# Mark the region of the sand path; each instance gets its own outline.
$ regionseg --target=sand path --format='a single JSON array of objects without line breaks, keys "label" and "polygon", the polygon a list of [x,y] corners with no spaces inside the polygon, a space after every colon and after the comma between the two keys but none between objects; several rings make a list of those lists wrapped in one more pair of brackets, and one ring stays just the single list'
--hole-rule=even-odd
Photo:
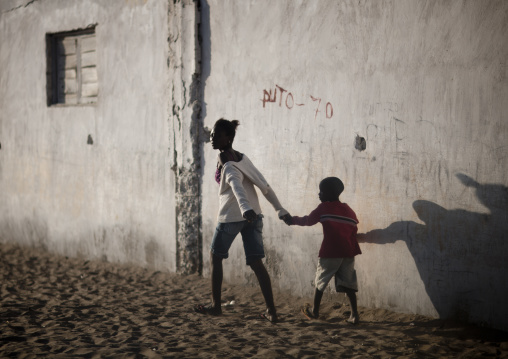
[{"label": "sand path", "polygon": [[0,243],[0,299],[0,357],[33,358],[37,357],[64,358],[74,357],[95,358],[216,358],[339,358],[464,358],[491,357],[508,358],[508,333],[470,326],[413,315],[395,313],[384,310],[360,308],[362,323],[356,327],[343,322],[349,315],[345,298],[336,294],[324,296],[321,321],[307,321],[298,310],[306,300],[281,293],[275,293],[281,322],[274,325],[258,316],[263,310],[263,301],[259,288],[225,285],[223,299],[233,303],[224,307],[224,315],[220,317],[203,316],[192,311],[193,304],[209,302],[209,280],[194,276],[180,276],[129,266],[52,255],[42,251]]}]

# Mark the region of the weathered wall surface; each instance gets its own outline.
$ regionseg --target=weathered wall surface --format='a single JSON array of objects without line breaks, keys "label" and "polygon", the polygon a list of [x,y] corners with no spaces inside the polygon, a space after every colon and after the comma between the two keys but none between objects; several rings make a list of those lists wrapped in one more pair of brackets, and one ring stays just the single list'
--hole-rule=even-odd
[{"label": "weathered wall surface", "polygon": [[172,119],[171,140],[173,151],[173,162],[172,169],[175,174],[176,189],[175,193],[176,231],[177,252],[176,257],[176,268],[178,272],[184,274],[201,273],[202,269],[201,194],[203,138],[203,130],[201,109],[202,97],[201,66],[200,68],[201,51],[198,28],[200,19],[199,3],[189,0],[170,2],[169,9],[168,26],[170,34],[168,39],[170,52],[169,60],[171,84],[171,113]]},{"label": "weathered wall surface", "polygon": [[[341,199],[355,209],[361,222],[360,229],[363,254],[356,260],[360,284],[359,301],[363,305],[443,317],[456,316],[507,330],[508,270],[507,254],[508,168],[508,86],[506,61],[508,54],[508,3],[504,1],[277,1],[227,1],[209,0],[203,5],[203,61],[210,61],[204,92],[205,126],[211,126],[221,116],[242,121],[235,141],[236,149],[246,153],[264,174],[288,210],[295,215],[305,215],[318,204],[318,183],[324,177],[333,175],[342,178],[347,187]],[[264,200],[266,261],[276,286],[300,294],[311,295],[318,250],[322,238],[320,225],[312,228],[288,227],[278,221],[272,208]],[[216,154],[207,146],[204,153],[203,200],[203,249],[208,251],[216,221],[218,188],[213,179]],[[242,246],[240,239],[234,245],[225,264],[225,277],[230,280],[255,283],[255,277],[245,265]],[[205,275],[209,264],[205,254]]]},{"label": "weathered wall surface", "polygon": [[[216,223],[218,187],[213,179],[216,154],[205,144],[206,132],[220,116],[241,121],[234,147],[247,154],[264,174],[290,213],[304,216],[318,204],[317,185],[322,178],[332,175],[342,178],[347,188],[341,198],[358,213],[363,253],[357,260],[360,304],[442,317],[455,316],[507,330],[508,254],[508,139],[508,82],[508,3],[501,1],[277,1],[203,1],[127,0],[122,2],[96,1],[10,1],[0,3],[0,241],[15,241],[66,254],[139,264],[182,273],[200,272],[203,258],[204,274],[208,275],[208,250]],[[83,28],[96,23],[99,101],[89,106],[46,106],[46,34]],[[322,228],[286,227],[264,200],[266,261],[275,286],[303,295],[311,295]],[[239,239],[225,262],[225,279],[255,284],[256,278],[246,265]]]},{"label": "weathered wall surface", "polygon": [[[71,255],[80,255],[113,261],[132,262],[161,269],[175,270],[175,182],[172,170],[173,152],[170,148],[171,111],[170,106],[171,93],[168,66],[168,2],[164,0],[87,1],[15,1],[2,3],[0,25],[0,241],[16,241]],[[96,23],[97,64],[99,83],[99,100],[93,106],[46,106],[46,53],[45,34],[83,28]],[[94,144],[87,144],[89,134]]]}]

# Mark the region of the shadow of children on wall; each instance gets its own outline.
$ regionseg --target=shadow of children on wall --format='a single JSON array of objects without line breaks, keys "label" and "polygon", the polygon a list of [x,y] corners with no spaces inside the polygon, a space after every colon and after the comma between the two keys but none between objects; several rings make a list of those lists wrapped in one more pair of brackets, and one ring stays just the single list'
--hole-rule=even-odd
[{"label": "shadow of children on wall", "polygon": [[405,241],[413,258],[426,291],[441,319],[453,317],[479,324],[485,324],[502,329],[508,329],[508,260],[508,187],[496,184],[481,184],[464,174],[457,174],[457,178],[466,186],[473,188],[479,201],[489,209],[489,214],[477,213],[459,209],[448,210],[430,201],[420,200],[413,202],[413,209],[424,224],[408,221],[396,222],[384,229],[373,230],[358,236],[361,242],[382,244],[393,243],[398,240]]}]

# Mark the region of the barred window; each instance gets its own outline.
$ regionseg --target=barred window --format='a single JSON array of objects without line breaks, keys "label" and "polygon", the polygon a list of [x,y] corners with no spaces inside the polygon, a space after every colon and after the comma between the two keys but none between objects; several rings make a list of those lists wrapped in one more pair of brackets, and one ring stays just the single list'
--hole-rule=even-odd
[{"label": "barred window", "polygon": [[98,92],[98,81],[96,63],[96,45],[95,26],[82,30],[50,34],[46,34],[47,54],[47,96],[48,106],[58,104],[72,105],[83,104],[91,104],[97,102]]}]

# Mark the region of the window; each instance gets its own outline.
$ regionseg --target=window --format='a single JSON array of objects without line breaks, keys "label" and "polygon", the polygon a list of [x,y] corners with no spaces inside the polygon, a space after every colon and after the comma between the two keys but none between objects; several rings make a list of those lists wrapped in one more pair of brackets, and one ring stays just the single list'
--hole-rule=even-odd
[{"label": "window", "polygon": [[97,102],[98,92],[98,81],[96,65],[96,47],[95,26],[82,30],[68,32],[51,34],[47,34],[46,38],[47,50],[47,97],[48,105],[63,104],[67,105],[90,104]]}]

